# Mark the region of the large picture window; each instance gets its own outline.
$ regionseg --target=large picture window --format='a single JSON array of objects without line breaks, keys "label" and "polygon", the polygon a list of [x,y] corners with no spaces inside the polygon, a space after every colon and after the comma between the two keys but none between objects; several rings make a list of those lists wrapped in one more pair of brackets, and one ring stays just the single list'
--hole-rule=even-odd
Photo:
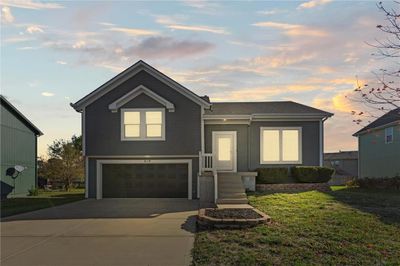
[{"label": "large picture window", "polygon": [[302,160],[301,156],[302,152],[301,144],[302,134],[301,128],[297,127],[274,128],[272,127],[261,127],[260,132],[260,164],[301,164]]},{"label": "large picture window", "polygon": [[139,140],[165,140],[165,113],[164,109],[121,109],[121,140],[133,140],[131,141]]}]

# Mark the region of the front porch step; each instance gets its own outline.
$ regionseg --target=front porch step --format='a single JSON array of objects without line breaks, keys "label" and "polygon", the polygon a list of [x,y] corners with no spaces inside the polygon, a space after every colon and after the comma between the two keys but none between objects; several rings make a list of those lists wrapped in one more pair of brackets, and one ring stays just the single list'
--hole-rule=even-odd
[{"label": "front porch step", "polygon": [[235,173],[218,173],[218,196],[217,203],[222,204],[247,204],[248,202],[241,176]]},{"label": "front porch step", "polygon": [[222,186],[239,186],[239,187],[243,186],[243,182],[241,180],[239,181],[219,181],[219,184]]},{"label": "front porch step", "polygon": [[248,202],[247,198],[243,199],[235,199],[223,198],[225,199],[220,198],[218,199],[217,200],[217,204],[248,204]]},{"label": "front porch step", "polygon": [[243,185],[241,184],[219,184],[219,188],[222,189],[235,189],[241,191],[243,189]]},{"label": "front porch step", "polygon": [[220,187],[218,188],[220,193],[222,192],[223,193],[246,193],[240,188],[235,187],[229,188]]},{"label": "front porch step", "polygon": [[246,199],[246,194],[240,193],[220,193],[220,198],[223,199]]},{"label": "front porch step", "polygon": [[213,173],[209,171],[203,172],[205,171],[201,172],[201,176],[213,176]]}]

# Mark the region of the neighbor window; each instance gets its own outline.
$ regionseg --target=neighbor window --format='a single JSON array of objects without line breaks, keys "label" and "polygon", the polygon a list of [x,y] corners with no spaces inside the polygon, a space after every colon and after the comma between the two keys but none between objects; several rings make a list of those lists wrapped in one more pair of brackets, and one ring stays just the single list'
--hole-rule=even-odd
[{"label": "neighbor window", "polygon": [[282,164],[301,163],[301,128],[274,128],[262,127],[260,131],[260,164]]},{"label": "neighbor window", "polygon": [[165,140],[165,114],[164,109],[121,109],[121,140]]},{"label": "neighbor window", "polygon": [[393,142],[393,127],[389,127],[385,129],[385,143],[388,144]]}]

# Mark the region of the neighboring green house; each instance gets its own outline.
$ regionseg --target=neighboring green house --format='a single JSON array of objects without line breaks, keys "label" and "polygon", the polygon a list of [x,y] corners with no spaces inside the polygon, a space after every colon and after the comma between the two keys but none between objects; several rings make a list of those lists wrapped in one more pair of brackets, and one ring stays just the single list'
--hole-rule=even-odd
[{"label": "neighboring green house", "polygon": [[0,133],[1,137],[0,177],[1,183],[2,184],[6,183],[14,187],[14,182],[11,177],[6,176],[6,170],[18,164],[26,168],[15,180],[15,190],[8,196],[17,196],[26,195],[29,189],[37,186],[37,137],[44,134],[8,101],[0,94],[1,104],[1,120],[0,118],[1,129]]},{"label": "neighboring green house", "polygon": [[354,134],[352,135],[358,137],[359,157],[359,178],[364,178],[368,177],[372,178],[389,177],[400,176],[400,108],[396,108],[371,123]]}]

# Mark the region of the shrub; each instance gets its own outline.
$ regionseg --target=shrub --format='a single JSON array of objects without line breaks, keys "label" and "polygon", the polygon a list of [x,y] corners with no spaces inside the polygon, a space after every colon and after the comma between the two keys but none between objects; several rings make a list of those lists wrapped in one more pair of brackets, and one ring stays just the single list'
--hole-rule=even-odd
[{"label": "shrub", "polygon": [[299,182],[304,183],[323,183],[328,182],[331,178],[334,172],[334,169],[326,167],[308,166],[296,166],[291,168],[291,173],[294,178]]},{"label": "shrub", "polygon": [[318,167],[318,173],[320,178],[325,179],[327,180],[323,182],[328,182],[331,178],[335,172],[336,171],[332,168],[326,167]]},{"label": "shrub", "polygon": [[359,187],[364,188],[388,189],[395,189],[400,190],[400,176],[395,176],[397,177],[387,178],[389,177],[381,178],[367,178],[357,179],[357,184],[358,182]]},{"label": "shrub", "polygon": [[38,196],[39,194],[39,190],[36,188],[32,187],[31,189],[28,189],[28,196]]},{"label": "shrub", "polygon": [[258,168],[257,170],[258,176],[257,174],[256,182],[259,184],[269,184],[284,183],[288,181],[289,175],[288,168],[281,167],[277,168]]}]

